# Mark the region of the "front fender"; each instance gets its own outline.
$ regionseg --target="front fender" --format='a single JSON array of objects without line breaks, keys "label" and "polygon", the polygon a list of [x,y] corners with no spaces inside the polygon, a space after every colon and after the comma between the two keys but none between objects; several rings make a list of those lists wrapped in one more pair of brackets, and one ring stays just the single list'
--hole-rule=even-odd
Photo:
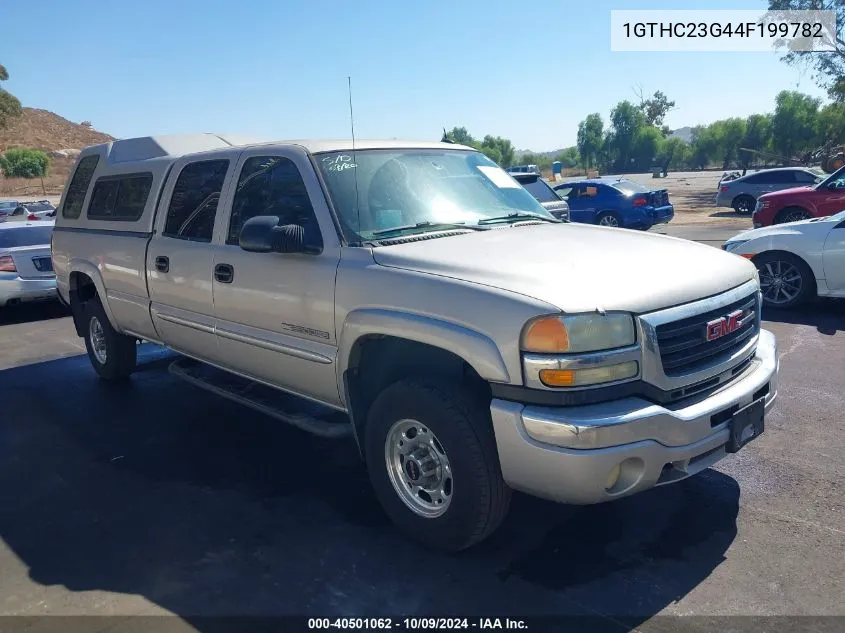
[{"label": "front fender", "polygon": [[[364,308],[349,312],[340,332],[337,369],[338,385],[344,385],[343,377],[348,367],[354,345],[360,338],[369,335],[385,335],[430,345],[453,353],[464,359],[484,380],[506,383],[510,382],[508,370],[497,346],[493,340],[481,333],[461,325],[422,315],[379,308]],[[341,389],[341,395],[346,405],[345,390]]]},{"label": "front fender", "polygon": [[72,259],[68,267],[69,273],[78,272],[86,275],[92,280],[96,288],[98,296],[108,319],[113,328],[118,331],[122,331],[117,322],[109,305],[106,289],[99,269],[89,261],[82,259]]}]

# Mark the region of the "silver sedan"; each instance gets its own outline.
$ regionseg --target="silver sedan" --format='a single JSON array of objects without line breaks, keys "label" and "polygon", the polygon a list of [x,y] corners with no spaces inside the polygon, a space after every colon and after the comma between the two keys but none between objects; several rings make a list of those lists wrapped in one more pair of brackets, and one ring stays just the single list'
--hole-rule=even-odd
[{"label": "silver sedan", "polygon": [[51,253],[51,238],[54,221],[37,221],[5,222],[0,225],[0,308],[26,302],[58,299],[55,275],[52,264]]},{"label": "silver sedan", "polygon": [[821,181],[824,175],[807,168],[790,167],[769,169],[754,172],[733,180],[719,182],[715,203],[717,207],[731,207],[739,214],[751,214],[754,210],[757,198],[766,193],[792,188],[811,186]]}]

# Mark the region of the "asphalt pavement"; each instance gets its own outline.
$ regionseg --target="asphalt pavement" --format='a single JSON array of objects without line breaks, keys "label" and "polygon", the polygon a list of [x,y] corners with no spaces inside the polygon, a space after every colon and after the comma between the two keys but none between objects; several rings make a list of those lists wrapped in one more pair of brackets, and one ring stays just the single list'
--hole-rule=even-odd
[{"label": "asphalt pavement", "polygon": [[[821,302],[796,312],[764,312],[765,326],[778,336],[782,363],[779,400],[762,436],[714,468],[682,482],[616,502],[589,507],[568,507],[517,495],[506,523],[491,539],[457,557],[434,554],[397,534],[379,509],[352,441],[318,439],[176,380],[165,371],[171,353],[143,345],[141,368],[126,386],[110,386],[97,381],[68,315],[56,304],[0,311],[0,615],[32,617],[0,618],[0,631],[81,630],[138,631],[222,629],[216,616],[387,616],[412,615],[486,617],[586,616],[606,630],[725,630],[764,621],[778,629],[810,624],[842,631],[845,620],[723,620],[719,626],[671,616],[845,616],[845,426],[841,407],[845,370],[845,303]],[[306,627],[305,621],[272,620],[266,631]],[[528,630],[562,630],[570,620],[557,619],[535,624]],[[691,237],[717,243],[717,229],[696,229]],[[112,617],[49,619],[42,615]],[[177,618],[130,617],[166,614]]]}]

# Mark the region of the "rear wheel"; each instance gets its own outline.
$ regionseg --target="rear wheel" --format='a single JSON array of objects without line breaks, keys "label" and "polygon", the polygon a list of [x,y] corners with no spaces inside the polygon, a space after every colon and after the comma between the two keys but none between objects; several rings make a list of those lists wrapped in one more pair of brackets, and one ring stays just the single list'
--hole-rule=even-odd
[{"label": "rear wheel", "polygon": [[737,214],[744,215],[749,214],[753,212],[757,201],[752,196],[746,195],[740,195],[733,200],[732,207]]},{"label": "rear wheel", "polygon": [[618,214],[614,212],[606,211],[599,214],[596,219],[596,224],[603,226],[617,227],[621,227],[621,220]]},{"label": "rear wheel", "polygon": [[118,381],[127,379],[135,369],[136,363],[137,344],[135,338],[124,335],[114,329],[108,319],[99,298],[95,296],[84,303],[82,307],[82,314],[85,342],[90,362],[100,378],[110,381]]},{"label": "rear wheel", "polygon": [[815,279],[811,269],[803,260],[789,253],[776,252],[762,254],[753,259],[759,273],[761,290],[764,306],[778,308],[792,308],[803,303],[815,294]]},{"label": "rear wheel", "polygon": [[462,550],[484,539],[498,527],[507,513],[511,492],[503,480],[488,410],[485,404],[465,389],[426,379],[407,379],[394,383],[379,394],[369,411],[365,432],[366,461],[372,484],[382,506],[395,525],[410,537],[438,550],[453,552]]},{"label": "rear wheel", "polygon": [[799,207],[788,207],[780,212],[776,217],[775,224],[780,224],[805,220],[810,218],[811,216],[807,211]]}]

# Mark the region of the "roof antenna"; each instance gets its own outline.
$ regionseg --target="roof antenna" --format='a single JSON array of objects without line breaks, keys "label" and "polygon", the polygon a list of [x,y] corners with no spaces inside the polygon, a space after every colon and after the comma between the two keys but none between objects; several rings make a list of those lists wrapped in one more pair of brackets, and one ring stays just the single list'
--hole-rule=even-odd
[{"label": "roof antenna", "polygon": [[353,167],[353,175],[355,182],[355,201],[356,219],[357,223],[356,228],[356,232],[360,234],[360,212],[359,191],[357,173],[357,162],[355,142],[354,121],[352,101],[351,82],[351,76],[347,76],[348,84],[349,106],[350,120],[352,143]]}]

